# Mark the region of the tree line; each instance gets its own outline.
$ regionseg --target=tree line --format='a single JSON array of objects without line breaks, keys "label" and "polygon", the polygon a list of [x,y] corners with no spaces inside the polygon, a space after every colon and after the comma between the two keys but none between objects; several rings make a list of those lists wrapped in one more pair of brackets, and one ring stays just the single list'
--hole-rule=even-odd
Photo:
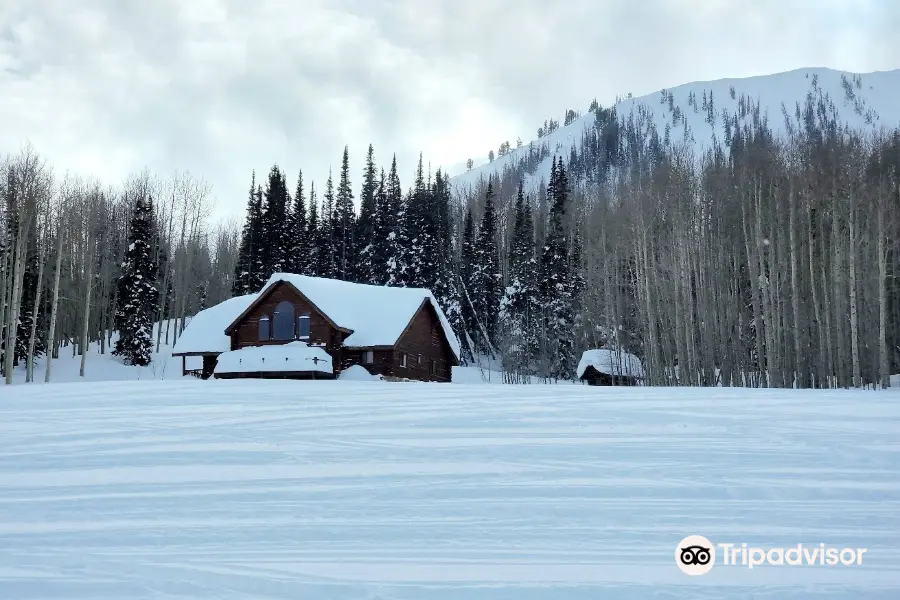
[{"label": "tree line", "polygon": [[[136,365],[152,359],[152,351],[174,341],[192,313],[225,298],[258,291],[273,272],[286,271],[380,285],[431,288],[462,342],[464,362],[503,370],[506,381],[571,380],[581,351],[602,346],[632,353],[643,359],[649,384],[827,387],[889,385],[889,373],[900,371],[900,132],[854,130],[843,125],[834,102],[813,81],[807,97],[780,115],[766,115],[755,100],[741,96],[736,114],[716,109],[708,96],[705,125],[725,133],[701,150],[668,91],[660,104],[670,104],[673,120],[658,132],[650,115],[639,108],[626,116],[592,103],[593,124],[569,149],[531,142],[499,171],[472,188],[452,190],[446,172],[429,173],[420,157],[411,187],[402,188],[394,158],[387,169],[378,166],[370,145],[356,198],[346,148],[336,180],[330,174],[321,190],[298,170],[296,184],[276,165],[263,178],[252,174],[244,223],[212,226],[208,219],[211,197],[208,185],[186,174],[161,180],[142,173],[117,189],[69,176],[58,178],[31,149],[0,164],[3,205],[0,254],[0,320],[4,375],[10,380],[12,366],[25,361],[28,380],[34,378],[33,357],[65,350],[77,355],[92,342]],[[548,161],[553,164],[547,181],[529,176]],[[769,118],[782,118],[784,135],[774,135]],[[670,124],[685,128],[681,143],[670,135]]]}]

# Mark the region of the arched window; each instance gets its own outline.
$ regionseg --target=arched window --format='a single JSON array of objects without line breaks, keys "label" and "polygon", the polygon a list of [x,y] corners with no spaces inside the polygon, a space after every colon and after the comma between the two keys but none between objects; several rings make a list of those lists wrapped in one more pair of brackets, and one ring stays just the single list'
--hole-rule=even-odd
[{"label": "arched window", "polygon": [[270,321],[268,315],[264,315],[259,319],[258,333],[259,341],[270,341]]},{"label": "arched window", "polygon": [[290,340],[294,339],[294,305],[287,301],[282,301],[277,304],[274,314],[274,328],[273,326],[274,339],[279,340]]},{"label": "arched window", "polygon": [[301,313],[298,318],[298,337],[300,340],[309,341],[310,335],[310,325],[311,327],[310,314],[308,313]]}]

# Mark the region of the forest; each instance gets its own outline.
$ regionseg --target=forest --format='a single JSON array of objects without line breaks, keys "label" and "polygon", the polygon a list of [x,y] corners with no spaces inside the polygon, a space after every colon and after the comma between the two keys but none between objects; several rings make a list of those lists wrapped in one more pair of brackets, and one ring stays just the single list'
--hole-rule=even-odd
[{"label": "forest", "polygon": [[[25,368],[27,380],[52,380],[52,361],[43,361],[44,373],[35,373],[35,357],[68,352],[77,357],[90,343],[130,364],[146,364],[160,344],[173,342],[193,314],[230,296],[256,292],[273,272],[287,271],[374,284],[430,288],[447,314],[464,348],[463,362],[503,370],[507,382],[572,380],[581,351],[604,346],[634,353],[643,360],[649,385],[784,387],[884,387],[900,368],[900,131],[870,133],[844,128],[832,101],[813,87],[806,99],[779,115],[765,115],[751,98],[741,99],[741,114],[713,113],[712,100],[703,107],[726,132],[725,141],[700,152],[690,139],[675,144],[642,114],[617,115],[615,109],[591,104],[594,125],[570,148],[550,147],[540,139],[518,148],[519,159],[475,186],[455,190],[447,173],[426,167],[421,156],[411,186],[402,188],[395,158],[387,169],[378,166],[370,145],[356,197],[345,148],[336,182],[331,173],[321,188],[274,165],[264,176],[249,169],[244,222],[214,222],[209,218],[214,197],[208,183],[185,172],[162,178],[144,171],[116,188],[68,174],[60,176],[30,146],[0,161],[0,328],[3,373],[8,384],[14,368]],[[549,180],[525,186],[528,175],[549,158],[553,165]],[[774,136],[769,118],[783,118],[788,135]],[[166,322],[154,336],[152,324]]]}]

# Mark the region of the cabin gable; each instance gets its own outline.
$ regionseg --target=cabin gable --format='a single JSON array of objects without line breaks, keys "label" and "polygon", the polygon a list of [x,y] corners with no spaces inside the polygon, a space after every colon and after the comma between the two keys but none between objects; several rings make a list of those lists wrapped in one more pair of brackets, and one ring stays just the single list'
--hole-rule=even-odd
[{"label": "cabin gable", "polygon": [[452,367],[459,363],[449,344],[436,311],[429,300],[425,300],[413,316],[395,345],[392,354],[392,376],[429,381],[437,381],[450,382],[452,373]]},{"label": "cabin gable", "polygon": [[[289,283],[279,282],[270,287],[269,291],[250,307],[230,328],[231,350],[237,350],[245,347],[284,344],[298,340],[306,341],[312,345],[320,345],[335,358],[334,368],[339,369],[339,351],[342,340],[349,334],[340,330],[314,305]],[[308,320],[308,326],[303,322]]]}]

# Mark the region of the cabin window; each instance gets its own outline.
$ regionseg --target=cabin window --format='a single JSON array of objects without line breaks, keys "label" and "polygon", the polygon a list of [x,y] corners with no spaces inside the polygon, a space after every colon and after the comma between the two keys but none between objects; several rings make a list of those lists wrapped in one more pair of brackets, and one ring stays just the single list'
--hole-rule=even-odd
[{"label": "cabin window", "polygon": [[429,372],[432,376],[436,374],[436,362],[435,360],[431,360],[430,362],[429,360]]},{"label": "cabin window", "polygon": [[417,357],[417,365],[422,365],[423,357],[421,354],[418,354]]},{"label": "cabin window", "polygon": [[400,366],[405,368],[406,366],[407,368],[407,354],[405,353],[401,353],[400,356]]},{"label": "cabin window", "polygon": [[258,331],[258,335],[259,341],[270,341],[270,320],[267,315],[263,315],[259,320]]},{"label": "cabin window", "polygon": [[374,363],[374,352],[370,350],[366,351],[363,351],[362,356],[362,364],[366,365],[370,365]]},{"label": "cabin window", "polygon": [[301,313],[298,318],[298,336],[300,340],[308,341],[310,337],[311,326],[310,315],[309,313]]},{"label": "cabin window", "polygon": [[273,338],[277,340],[290,340],[294,339],[294,305],[287,301],[282,301],[277,304],[274,313]]}]

